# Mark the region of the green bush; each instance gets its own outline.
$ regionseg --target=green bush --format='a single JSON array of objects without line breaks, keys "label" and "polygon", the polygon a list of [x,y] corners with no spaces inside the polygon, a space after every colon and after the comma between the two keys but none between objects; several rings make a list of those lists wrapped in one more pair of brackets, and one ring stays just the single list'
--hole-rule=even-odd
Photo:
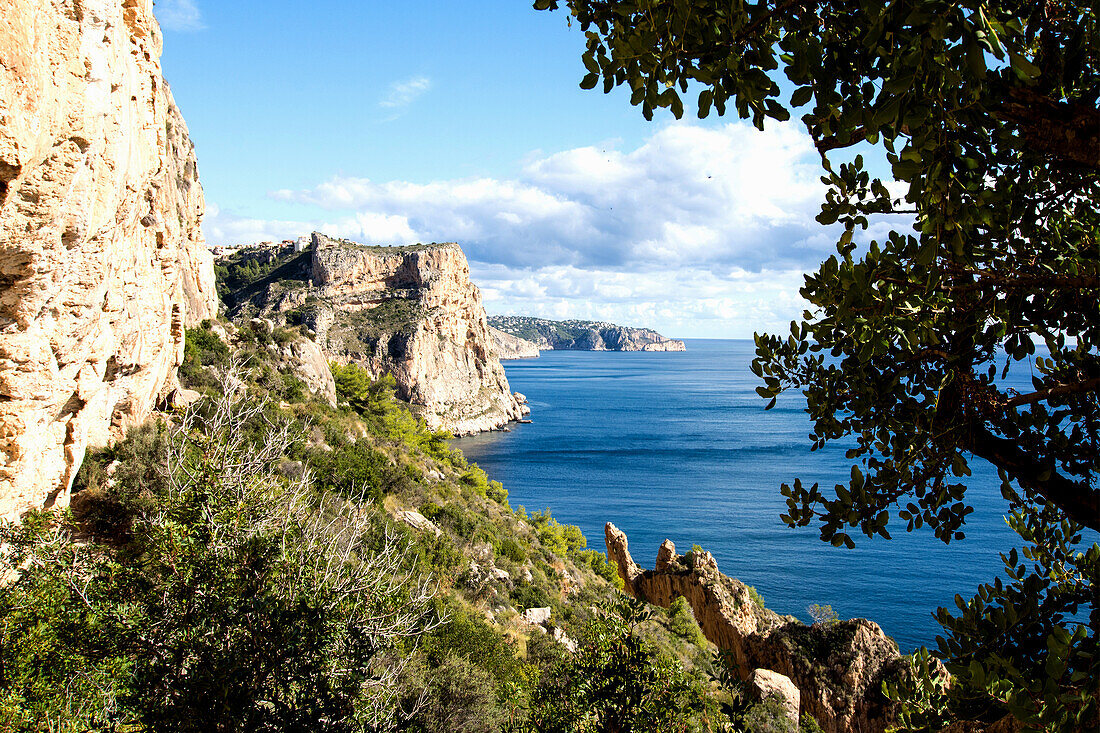
[{"label": "green bush", "polygon": [[672,633],[694,645],[701,646],[705,645],[705,639],[695,619],[691,606],[683,596],[677,596],[670,605],[668,609],[669,628]]},{"label": "green bush", "polygon": [[494,480],[489,480],[486,491],[486,495],[489,499],[507,507],[507,501],[508,493],[504,488],[502,483]]},{"label": "green bush", "polygon": [[186,329],[185,334],[184,359],[179,369],[180,382],[186,386],[200,388],[214,386],[215,379],[204,371],[204,366],[223,366],[228,362],[229,348],[210,328],[209,321],[203,321],[204,325],[197,328]]},{"label": "green bush", "polygon": [[635,733],[662,733],[666,731],[700,731],[717,729],[721,713],[704,680],[684,670],[681,665],[656,651],[638,632],[638,627],[648,619],[650,611],[646,604],[621,595],[605,605],[584,630],[577,653],[565,659],[543,675],[532,697],[530,717],[525,730],[542,732],[603,731],[631,731]]},{"label": "green bush", "polygon": [[551,602],[550,595],[546,589],[536,584],[517,584],[509,594],[516,608],[521,609],[551,607]]},{"label": "green bush", "polygon": [[781,700],[776,697],[771,697],[748,708],[742,719],[743,729],[748,733],[799,733],[799,728],[786,716]]},{"label": "green bush", "polygon": [[468,611],[456,604],[447,606],[448,621],[424,637],[423,650],[430,664],[438,666],[451,656],[458,656],[468,660],[489,673],[500,686],[517,678],[521,675],[521,662],[517,659],[513,645],[484,620],[479,613]]},{"label": "green bush", "polygon": [[622,590],[623,582],[615,565],[609,562],[605,554],[595,550],[582,550],[575,555],[574,559],[580,564],[588,566],[596,575],[613,584],[617,589]]},{"label": "green bush", "polygon": [[[318,504],[307,483],[289,483],[275,470],[294,433],[273,429],[255,442],[251,426],[263,416],[262,408],[229,395],[206,424],[222,426],[212,433],[190,417],[169,441],[172,471],[154,485],[158,510],[131,516],[128,542],[116,546],[76,543],[67,527],[52,516],[32,512],[21,524],[0,526],[0,573],[11,580],[0,586],[0,706],[5,731],[67,730],[307,730],[323,719],[327,730],[354,731],[393,720],[400,691],[395,684],[407,653],[431,615],[430,596],[407,570],[409,557],[381,531],[383,518],[359,505],[331,495]],[[134,467],[126,480],[143,481],[143,467]],[[123,495],[141,496],[144,489],[129,487]]]},{"label": "green bush", "polygon": [[527,554],[523,546],[511,537],[505,537],[499,541],[498,554],[516,563],[524,563],[527,559]]}]

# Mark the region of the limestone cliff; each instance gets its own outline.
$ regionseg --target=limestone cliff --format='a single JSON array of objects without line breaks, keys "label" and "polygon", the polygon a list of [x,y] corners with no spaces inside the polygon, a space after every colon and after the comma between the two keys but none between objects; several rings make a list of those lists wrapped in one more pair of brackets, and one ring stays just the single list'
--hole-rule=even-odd
[{"label": "limestone cliff", "polygon": [[[457,243],[391,247],[369,247],[315,233],[307,246],[259,247],[231,254],[222,261],[226,300],[233,318],[268,317],[283,325],[303,325],[333,360],[360,363],[377,375],[392,373],[398,384],[398,396],[421,408],[429,426],[462,435],[498,428],[524,415],[528,410],[510,391],[504,371],[493,349],[479,290],[470,282],[468,263]],[[237,272],[263,272],[256,278],[234,277]]]},{"label": "limestone cliff", "polygon": [[611,323],[579,320],[558,321],[520,316],[494,316],[489,318],[489,326],[507,334],[535,344],[538,349],[547,350],[630,351],[686,351],[684,341],[668,338],[650,329],[619,326]]},{"label": "limestone cliff", "polygon": [[185,325],[217,312],[213,267],[199,228],[204,206],[191,141],[160,70],[161,35],[149,0],[5,0],[0,26],[0,516],[11,516],[34,506],[66,502],[70,483],[88,445],[105,444],[147,416],[159,397],[171,389],[182,354]]},{"label": "limestone cliff", "polygon": [[539,358],[539,347],[530,341],[517,337],[493,327],[489,326],[494,352],[499,359],[506,360],[532,358]]},{"label": "limestone cliff", "polygon": [[654,571],[642,570],[632,559],[625,534],[609,523],[604,530],[609,559],[616,564],[628,594],[666,608],[679,595],[687,599],[706,638],[731,655],[742,678],[748,680],[756,669],[771,670],[789,678],[798,689],[801,711],[812,715],[827,733],[882,733],[893,720],[896,711],[880,691],[883,679],[896,679],[908,669],[895,644],[875,623],[862,618],[808,627],[792,617],[781,616],[756,603],[745,584],[721,574],[711,553],[701,552],[678,555],[672,542],[666,540],[659,549]]}]

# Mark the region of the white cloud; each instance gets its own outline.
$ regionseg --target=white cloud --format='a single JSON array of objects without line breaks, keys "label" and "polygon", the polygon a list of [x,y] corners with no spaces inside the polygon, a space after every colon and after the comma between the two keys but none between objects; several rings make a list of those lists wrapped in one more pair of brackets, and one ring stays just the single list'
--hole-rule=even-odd
[{"label": "white cloud", "polygon": [[155,14],[162,27],[167,30],[181,32],[188,32],[201,30],[205,28],[200,11],[193,0],[159,0],[155,7]]},{"label": "white cloud", "polygon": [[213,244],[287,238],[316,229],[368,243],[406,244],[421,241],[457,241],[462,244],[490,312],[601,319],[660,328],[675,336],[750,336],[754,330],[784,328],[805,306],[798,295],[802,272],[813,269],[834,251],[836,236],[813,221],[823,195],[816,155],[808,137],[793,125],[775,126],[762,133],[741,122],[714,128],[676,122],[657,129],[643,145],[627,151],[617,142],[528,157],[515,178],[443,180],[422,184],[338,176],[306,191],[275,191],[271,197],[316,212],[309,222],[270,222],[238,218],[215,210],[207,219],[206,235]]},{"label": "white cloud", "polygon": [[750,272],[738,269],[718,275],[705,268],[685,268],[667,272],[630,273],[611,270],[554,266],[521,271],[501,265],[475,265],[470,276],[479,284],[488,311],[493,314],[604,320],[637,327],[651,327],[672,337],[716,337],[747,338],[757,331],[786,332],[790,320],[798,317],[805,305],[797,293],[804,280],[800,270]]},{"label": "white cloud", "polygon": [[813,220],[823,193],[810,139],[792,126],[776,127],[762,133],[740,123],[711,129],[689,124],[672,124],[658,130],[643,146],[631,151],[586,147],[531,160],[513,180],[483,179],[448,180],[419,184],[398,181],[378,182],[363,178],[336,177],[307,191],[276,191],[276,199],[310,205],[332,212],[363,212],[404,217],[419,239],[461,241],[471,259],[529,267],[547,264],[636,268],[688,266],[694,264],[738,265],[747,269],[813,264],[831,245]]},{"label": "white cloud", "polygon": [[431,86],[431,80],[424,76],[417,76],[392,83],[385,94],[379,102],[380,107],[391,109],[398,109],[406,107],[429,90]]}]

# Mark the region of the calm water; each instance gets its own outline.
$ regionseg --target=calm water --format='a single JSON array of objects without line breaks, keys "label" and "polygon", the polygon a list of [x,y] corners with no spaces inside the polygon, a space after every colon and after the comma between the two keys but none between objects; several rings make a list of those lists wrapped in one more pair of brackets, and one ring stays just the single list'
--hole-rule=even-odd
[{"label": "calm water", "polygon": [[788,529],[777,518],[786,508],[778,487],[796,477],[828,486],[847,480],[850,468],[840,449],[810,453],[807,437],[810,427],[801,395],[787,395],[768,413],[754,390],[758,383],[748,368],[754,351],[752,341],[688,340],[686,353],[543,352],[539,359],[504,362],[512,388],[529,396],[533,423],[513,426],[511,431],[455,440],[455,444],[509,490],[511,504],[539,510],[549,507],[559,521],[580,526],[593,548],[604,550],[603,525],[610,520],[627,533],[634,558],[644,567],[652,567],[659,543],[670,537],[682,554],[697,543],[714,554],[722,571],[756,587],[770,608],[806,619],[809,603],[831,604],[842,618],[861,616],[875,620],[908,651],[922,644],[931,646],[940,629],[930,614],[939,606],[952,606],[955,592],[969,597],[980,582],[992,580],[1001,567],[998,555],[1018,539],[1006,525],[995,471],[975,460],[967,498],[976,507],[965,528],[967,538],[946,547],[927,530],[908,534],[892,520],[893,540],[871,540],[855,534],[856,550],[837,549],[819,541],[816,528]]}]

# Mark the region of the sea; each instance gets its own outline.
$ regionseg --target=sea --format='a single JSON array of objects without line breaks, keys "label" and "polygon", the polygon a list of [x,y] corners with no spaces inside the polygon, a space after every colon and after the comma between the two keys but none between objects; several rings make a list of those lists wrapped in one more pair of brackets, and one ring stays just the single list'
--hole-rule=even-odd
[{"label": "sea", "polygon": [[786,508],[779,486],[796,478],[830,487],[848,480],[851,464],[840,445],[811,453],[808,436],[811,425],[801,393],[786,393],[770,411],[754,390],[760,383],[748,368],[755,352],[752,340],[686,340],[687,351],[670,353],[544,351],[539,358],[503,362],[512,389],[528,396],[531,424],[513,424],[509,430],[459,439],[452,443],[508,489],[510,504],[532,511],[549,509],[559,522],[580,526],[591,548],[604,550],[604,524],[611,521],[627,534],[632,557],[643,567],[652,567],[661,541],[671,539],[681,554],[698,545],[714,554],[720,571],[755,587],[770,609],[809,621],[810,604],[830,605],[841,618],[865,617],[876,622],[907,652],[933,643],[941,629],[932,615],[939,606],[953,607],[956,593],[969,598],[981,583],[992,581],[1003,567],[999,556],[1020,540],[1005,524],[1006,507],[995,470],[975,458],[966,499],[976,509],[967,519],[964,539],[945,545],[926,528],[909,533],[895,516],[888,527],[893,539],[869,538],[853,532],[856,549],[836,548],[820,540],[816,527],[788,528],[779,518]]}]

